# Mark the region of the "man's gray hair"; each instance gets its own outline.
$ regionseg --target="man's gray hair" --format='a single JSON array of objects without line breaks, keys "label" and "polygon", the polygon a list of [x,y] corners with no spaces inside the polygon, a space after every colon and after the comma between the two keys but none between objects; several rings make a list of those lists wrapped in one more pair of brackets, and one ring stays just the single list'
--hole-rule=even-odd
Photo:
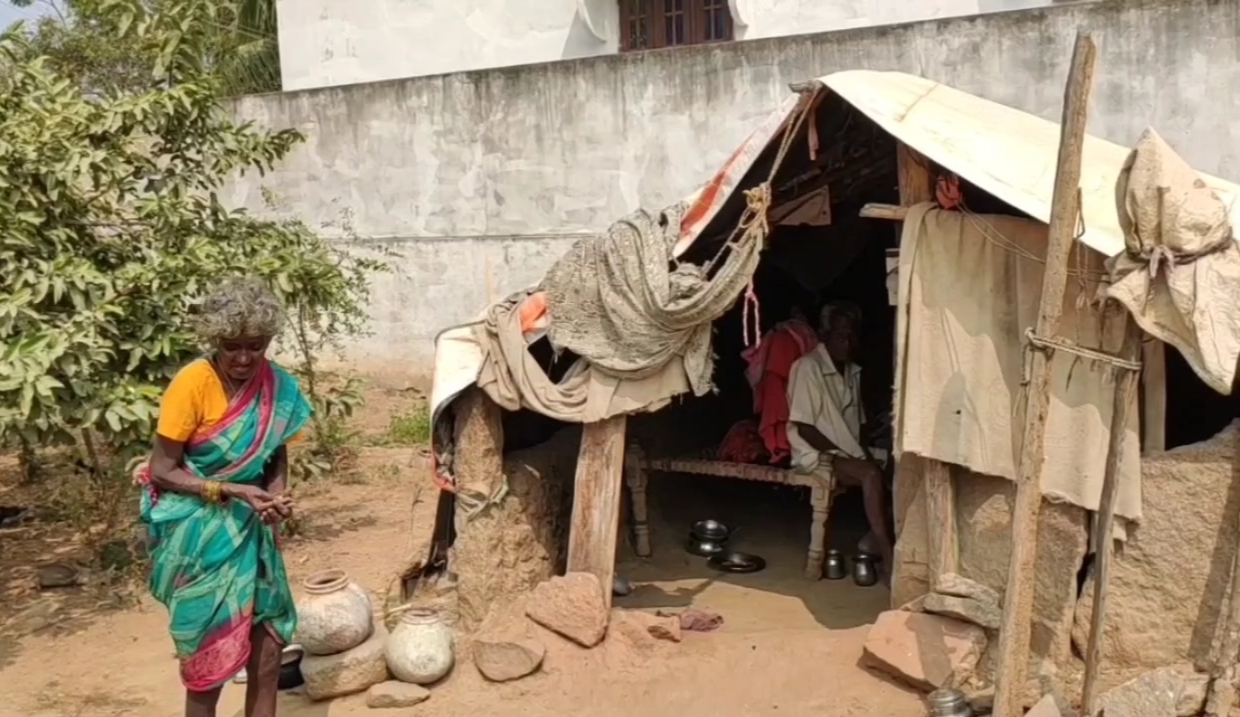
[{"label": "man's gray hair", "polygon": [[197,331],[203,340],[210,343],[243,337],[275,337],[282,327],[284,310],[279,300],[267,285],[259,279],[250,277],[240,277],[226,280],[201,303],[195,323]]},{"label": "man's gray hair", "polygon": [[846,317],[852,320],[855,326],[860,326],[862,318],[861,308],[851,301],[841,300],[828,301],[822,308],[819,317],[819,326],[823,328],[830,328],[832,322],[838,317]]}]

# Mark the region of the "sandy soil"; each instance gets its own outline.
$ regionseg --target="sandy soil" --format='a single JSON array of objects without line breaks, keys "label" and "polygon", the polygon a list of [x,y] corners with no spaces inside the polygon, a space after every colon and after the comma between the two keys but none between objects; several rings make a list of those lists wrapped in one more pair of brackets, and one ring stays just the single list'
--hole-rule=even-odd
[{"label": "sandy soil", "polygon": [[[633,595],[617,601],[619,607],[641,608],[693,606],[722,614],[727,622],[720,630],[639,651],[616,641],[591,652],[562,643],[549,646],[544,672],[507,686],[486,685],[471,665],[461,664],[426,703],[400,714],[452,717],[472,713],[548,717],[566,714],[704,717],[717,714],[915,717],[926,713],[919,696],[857,666],[867,626],[888,601],[883,588],[858,588],[848,581],[809,583],[801,577],[808,508],[804,497],[785,489],[729,482],[670,479],[655,483],[650,493],[656,556],[649,561],[626,557],[620,567],[639,587]],[[162,608],[141,594],[86,588],[39,592],[33,588],[34,566],[74,551],[62,527],[35,524],[0,532],[0,684],[6,685],[2,715],[33,717],[177,717],[182,699]],[[365,448],[358,479],[321,485],[301,496],[298,508],[305,521],[304,535],[289,544],[285,554],[294,583],[320,568],[342,567],[379,598],[432,523],[434,503],[425,456],[409,448]],[[707,515],[737,525],[736,547],[760,553],[770,562],[767,570],[750,576],[719,576],[680,549],[685,525]],[[370,713],[359,696],[317,705],[294,693],[281,696],[281,717],[343,717]],[[241,717],[243,688],[230,686],[224,695],[220,717]],[[833,521],[838,544],[855,540],[859,526],[847,517]],[[16,495],[0,483],[0,504]]]}]

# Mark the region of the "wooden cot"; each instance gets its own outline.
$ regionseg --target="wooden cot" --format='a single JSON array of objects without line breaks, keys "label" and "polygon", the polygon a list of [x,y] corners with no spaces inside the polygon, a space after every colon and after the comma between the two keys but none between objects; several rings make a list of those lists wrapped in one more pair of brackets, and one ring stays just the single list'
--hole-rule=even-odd
[{"label": "wooden cot", "polygon": [[774,466],[738,463],[702,458],[648,459],[640,447],[630,446],[625,462],[625,479],[632,496],[632,518],[636,552],[640,557],[649,557],[652,553],[648,523],[647,488],[650,474],[655,471],[721,477],[792,486],[802,486],[810,489],[809,499],[812,517],[807,559],[804,573],[807,579],[817,580],[822,577],[828,521],[832,501],[838,490],[833,476],[826,479]]}]

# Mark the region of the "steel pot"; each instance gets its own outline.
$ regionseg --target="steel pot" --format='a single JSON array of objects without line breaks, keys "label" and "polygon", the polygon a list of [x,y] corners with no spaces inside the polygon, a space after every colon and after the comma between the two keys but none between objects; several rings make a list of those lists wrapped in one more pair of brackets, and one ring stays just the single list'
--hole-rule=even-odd
[{"label": "steel pot", "polygon": [[875,586],[879,581],[876,563],[874,556],[863,554],[859,554],[853,557],[853,578],[856,585],[863,587]]},{"label": "steel pot", "polygon": [[714,540],[701,538],[695,535],[691,534],[688,539],[686,548],[689,553],[697,556],[706,557],[710,557],[721,554],[726,551],[726,540]]},{"label": "steel pot", "polygon": [[824,577],[829,580],[839,580],[845,578],[848,572],[844,556],[840,550],[832,549],[827,551],[824,568]]}]

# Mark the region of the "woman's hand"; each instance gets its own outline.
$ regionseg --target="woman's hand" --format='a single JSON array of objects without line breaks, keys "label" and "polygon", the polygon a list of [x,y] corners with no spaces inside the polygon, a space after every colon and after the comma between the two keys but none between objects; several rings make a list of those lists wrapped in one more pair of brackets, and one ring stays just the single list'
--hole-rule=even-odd
[{"label": "woman's hand", "polygon": [[291,517],[293,509],[293,501],[291,496],[286,493],[279,493],[274,496],[274,504],[270,509],[261,514],[264,522],[270,525],[276,525]]},{"label": "woman's hand", "polygon": [[226,484],[225,490],[228,497],[244,501],[248,505],[261,516],[276,509],[277,497],[257,486],[249,485]]}]

